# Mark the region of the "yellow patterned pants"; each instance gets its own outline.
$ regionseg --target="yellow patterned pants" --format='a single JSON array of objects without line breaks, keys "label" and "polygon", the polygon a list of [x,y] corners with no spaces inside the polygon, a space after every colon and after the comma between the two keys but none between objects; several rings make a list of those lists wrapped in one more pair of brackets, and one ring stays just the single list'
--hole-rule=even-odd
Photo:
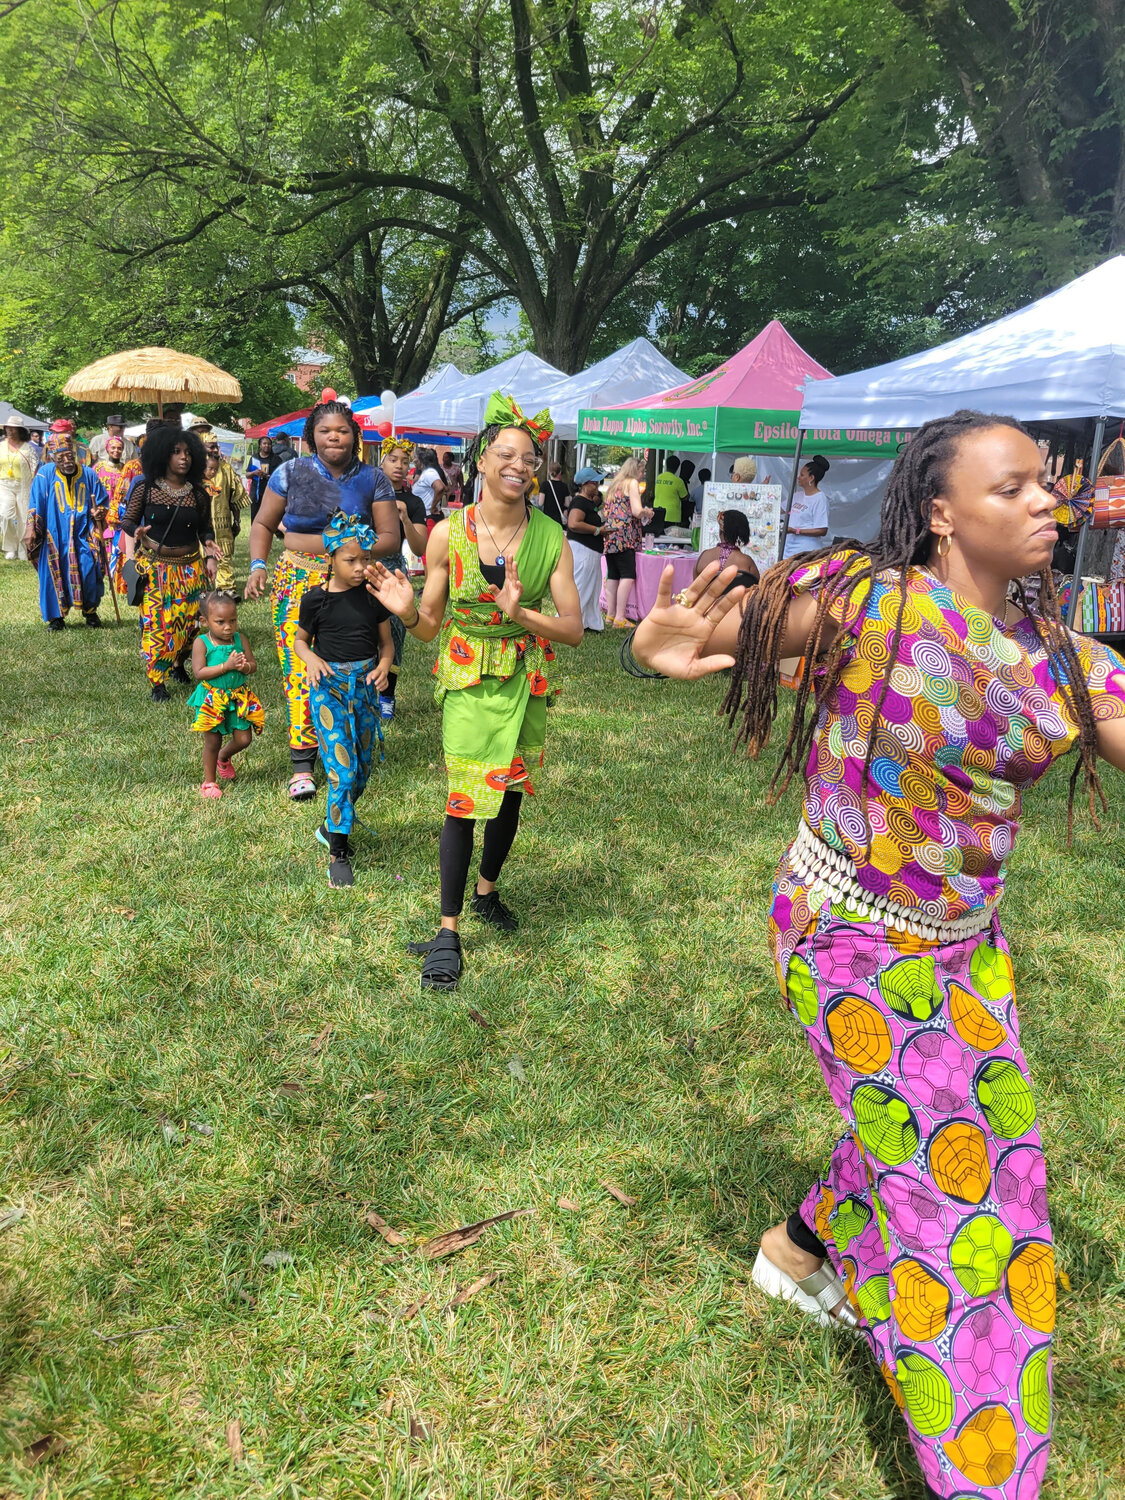
[{"label": "yellow patterned pants", "polygon": [[305,665],[296,655],[293,649],[298,622],[301,598],[308,589],[326,583],[328,576],[328,558],[325,554],[307,555],[286,550],[279,559],[271,590],[271,600],[276,643],[283,674],[289,721],[289,744],[291,749],[315,750],[318,743],[310,712],[309,689]]}]

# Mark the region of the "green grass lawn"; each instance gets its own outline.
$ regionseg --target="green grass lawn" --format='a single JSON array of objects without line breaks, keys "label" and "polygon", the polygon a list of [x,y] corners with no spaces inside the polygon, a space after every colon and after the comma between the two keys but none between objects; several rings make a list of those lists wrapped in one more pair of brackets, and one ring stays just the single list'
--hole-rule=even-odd
[{"label": "green grass lawn", "polygon": [[[693,1497],[916,1500],[922,1489],[903,1427],[865,1351],[756,1294],[746,1282],[759,1231],[798,1204],[838,1126],[797,1024],[780,1008],[763,937],[771,873],[798,814],[795,797],[768,809],[765,771],[735,755],[715,712],[722,686],[633,681],[618,669],[618,636],[560,649],[563,698],[551,715],[548,762],[501,886],[523,925],[512,940],[466,925],[466,975],[456,995],[423,994],[404,945],[435,927],[437,841],[445,797],[428,652],[411,641],[386,763],[363,802],[354,891],[331,893],[313,833],[323,804],[288,805],[285,714],[265,603],[240,612],[258,654],[267,725],[220,804],[200,802],[199,738],[188,733],[183,688],[170,706],[150,704],[133,623],[49,637],[38,618],[32,569],[0,561],[2,927],[0,1077],[6,1174],[1,1206],[24,1210],[0,1235],[0,1376],[5,1417],[0,1495],[25,1497]],[[1007,918],[1046,1147],[1063,1290],[1056,1350],[1055,1452],[1045,1493],[1056,1500],[1125,1494],[1124,1213],[1125,784],[1107,771],[1111,816],[1064,850],[1065,773],[1058,767],[1029,805],[1033,821],[1014,860]],[[418,1248],[442,1230],[524,1208],[457,1256],[429,1261]],[[372,1209],[406,1238],[391,1245],[364,1221]],[[491,1274],[499,1278],[447,1311],[458,1291]],[[241,1423],[242,1461],[227,1446],[231,1422]]]}]

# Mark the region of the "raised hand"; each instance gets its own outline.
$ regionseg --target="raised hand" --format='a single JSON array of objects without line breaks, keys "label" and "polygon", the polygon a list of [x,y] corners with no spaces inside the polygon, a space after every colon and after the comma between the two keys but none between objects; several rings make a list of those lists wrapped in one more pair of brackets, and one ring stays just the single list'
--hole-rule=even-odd
[{"label": "raised hand", "polygon": [[493,587],[493,596],[498,608],[514,622],[519,624],[520,618],[523,587],[519,579],[514,553],[510,558],[505,559],[505,582],[500,588]]},{"label": "raised hand", "polygon": [[709,564],[674,602],[671,589],[675,568],[670,564],[663,569],[655,606],[639,626],[633,638],[633,652],[640,662],[668,677],[692,680],[734,666],[734,657],[725,654],[703,655],[719,622],[737,605],[745,591],[739,588],[724,596],[723,591],[737,571],[733,566],[720,571],[718,562]]},{"label": "raised hand", "polygon": [[366,589],[391,613],[401,618],[411,618],[416,610],[414,590],[410,581],[401,569],[391,571],[379,560],[365,568]]}]

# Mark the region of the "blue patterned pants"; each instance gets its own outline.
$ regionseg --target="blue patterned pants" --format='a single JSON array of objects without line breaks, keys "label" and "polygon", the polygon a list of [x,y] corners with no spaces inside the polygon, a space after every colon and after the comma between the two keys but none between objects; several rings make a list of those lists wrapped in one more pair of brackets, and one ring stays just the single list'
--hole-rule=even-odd
[{"label": "blue patterned pants", "polygon": [[350,834],[355,822],[354,804],[366,788],[376,743],[381,747],[383,737],[379,719],[378,690],[364,680],[377,663],[373,658],[359,662],[330,663],[331,674],[310,689],[310,710],[328,783],[326,826],[330,832]]}]

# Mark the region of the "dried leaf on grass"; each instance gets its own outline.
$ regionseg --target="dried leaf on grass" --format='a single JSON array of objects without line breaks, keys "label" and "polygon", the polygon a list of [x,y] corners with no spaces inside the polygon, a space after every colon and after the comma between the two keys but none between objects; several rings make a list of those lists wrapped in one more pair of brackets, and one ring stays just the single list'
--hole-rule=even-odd
[{"label": "dried leaf on grass", "polygon": [[410,1439],[417,1441],[429,1441],[433,1435],[433,1429],[432,1424],[424,1420],[412,1417],[410,1423]]},{"label": "dried leaf on grass", "polygon": [[392,1315],[392,1321],[407,1321],[411,1319],[430,1301],[432,1293],[425,1293],[416,1301],[404,1307]]},{"label": "dried leaf on grass", "polygon": [[311,1055],[317,1055],[324,1047],[332,1035],[334,1028],[332,1024],[327,1024],[312,1042],[310,1048]]},{"label": "dried leaf on grass", "polygon": [[508,1070],[511,1076],[518,1081],[522,1082],[526,1081],[527,1075],[522,1063],[521,1057],[517,1055],[512,1057],[507,1064]]},{"label": "dried leaf on grass", "polygon": [[637,1205],[638,1199],[630,1196],[610,1181],[601,1179],[600,1185],[614,1198],[624,1206],[631,1207]]},{"label": "dried leaf on grass", "polygon": [[407,1236],[398,1231],[391,1226],[375,1211],[369,1211],[365,1217],[366,1223],[378,1232],[385,1241],[392,1245],[401,1245],[407,1243]]},{"label": "dried leaf on grass", "polygon": [[25,1217],[26,1209],[21,1206],[17,1206],[0,1213],[0,1231],[8,1229]]},{"label": "dried leaf on grass", "polygon": [[393,1392],[388,1395],[384,1404],[384,1415],[388,1418],[393,1414],[395,1399]]},{"label": "dried leaf on grass", "polygon": [[560,1196],[557,1200],[558,1207],[567,1211],[576,1212],[580,1210],[580,1206],[576,1201],[569,1198]]},{"label": "dried leaf on grass", "polygon": [[262,1258],[260,1263],[264,1268],[273,1269],[292,1264],[296,1258],[292,1253],[282,1249],[275,1249],[265,1254]]},{"label": "dried leaf on grass", "polygon": [[241,1424],[238,1419],[232,1419],[226,1425],[226,1441],[232,1462],[237,1465],[243,1461],[244,1451],[242,1437]]},{"label": "dried leaf on grass", "polygon": [[460,1307],[477,1294],[499,1280],[502,1273],[494,1272],[485,1275],[460,1288],[449,1301],[440,1310],[445,1313],[450,1313]]},{"label": "dried leaf on grass", "polygon": [[532,1207],[507,1212],[441,1234],[421,1246],[419,1253],[426,1259],[438,1259],[460,1252],[478,1241],[486,1230],[495,1225],[536,1212]]},{"label": "dried leaf on grass", "polygon": [[467,1012],[470,1019],[483,1029],[490,1029],[490,1023],[479,1011],[474,1008],[469,1008]]},{"label": "dried leaf on grass", "polygon": [[68,1445],[66,1440],[57,1434],[45,1434],[24,1447],[23,1454],[24,1461],[30,1466],[36,1466],[64,1451]]},{"label": "dried leaf on grass", "polygon": [[190,1128],[199,1135],[206,1137],[213,1137],[215,1133],[214,1127],[201,1121],[189,1121]]},{"label": "dried leaf on grass", "polygon": [[296,1082],[283,1082],[277,1086],[276,1092],[290,1096],[300,1094],[303,1089],[303,1085]]}]

